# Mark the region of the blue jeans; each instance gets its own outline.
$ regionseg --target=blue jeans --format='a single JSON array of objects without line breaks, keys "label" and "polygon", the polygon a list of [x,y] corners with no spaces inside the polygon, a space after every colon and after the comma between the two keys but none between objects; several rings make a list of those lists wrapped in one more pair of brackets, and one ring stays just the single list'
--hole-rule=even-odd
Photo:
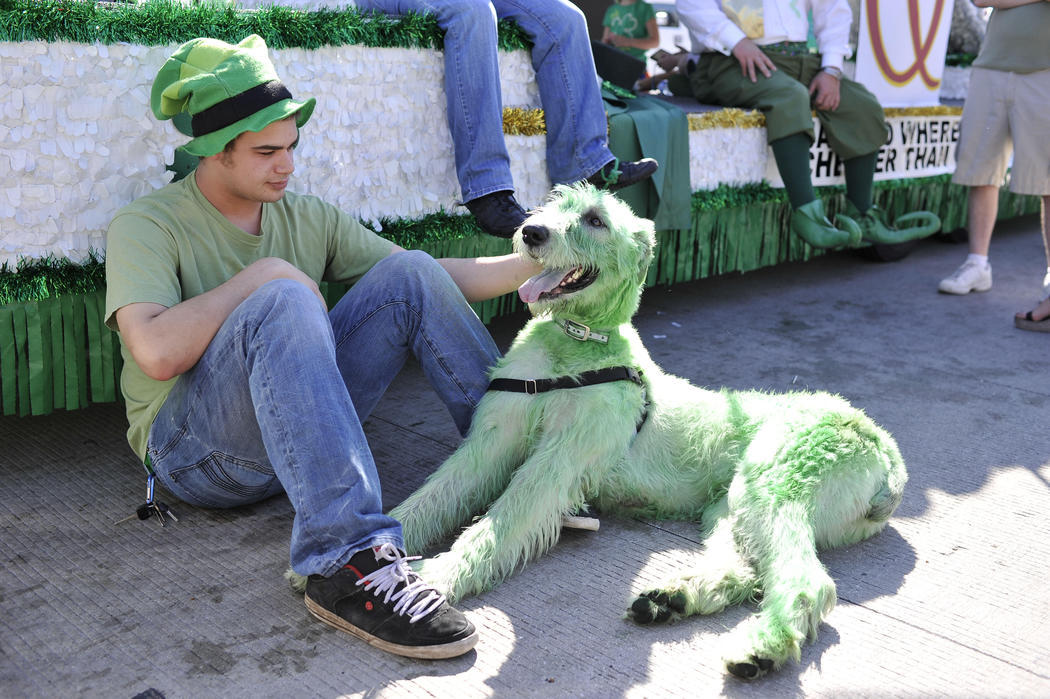
[{"label": "blue jeans", "polygon": [[607,122],[583,12],[566,0],[357,0],[355,4],[362,10],[373,10],[396,15],[411,12],[432,14],[445,34],[444,47],[447,117],[454,145],[456,168],[464,202],[490,193],[514,188],[502,128],[502,104],[498,64],[497,19],[512,18],[534,43],[531,55],[545,117],[547,133],[546,159],[549,177],[554,184],[575,182],[588,177],[614,158],[607,145]]},{"label": "blue jeans", "polygon": [[291,565],[300,574],[332,574],[356,552],[385,542],[403,547],[399,522],[383,514],[381,491],[376,468],[361,425],[409,356],[414,354],[431,385],[450,411],[462,435],[466,433],[475,407],[487,387],[487,371],[500,355],[492,339],[445,270],[424,252],[399,252],[379,262],[327,313],[312,292],[297,282],[278,279],[259,288],[228,317],[197,364],[178,379],[151,428],[147,452],[160,483],[185,502],[204,507],[232,507],[256,502],[285,491],[295,511],[290,548]]}]

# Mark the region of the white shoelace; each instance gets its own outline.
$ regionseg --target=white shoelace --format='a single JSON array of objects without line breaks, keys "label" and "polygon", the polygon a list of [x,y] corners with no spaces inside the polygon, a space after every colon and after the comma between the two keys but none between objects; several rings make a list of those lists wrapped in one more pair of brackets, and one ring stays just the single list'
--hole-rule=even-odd
[{"label": "white shoelace", "polygon": [[[411,569],[408,563],[414,560],[421,560],[420,556],[405,557],[393,544],[386,543],[380,546],[375,558],[392,561],[368,576],[357,581],[356,585],[364,585],[365,591],[374,590],[373,594],[377,597],[385,592],[384,603],[395,602],[393,611],[400,615],[408,615],[410,623],[414,623],[439,608],[446,598],[432,586],[425,583],[417,573]],[[402,583],[402,588],[397,590]]]},{"label": "white shoelace", "polygon": [[971,268],[978,274],[984,273],[985,268],[979,262],[968,260],[961,265],[949,278],[957,282],[970,273]]}]

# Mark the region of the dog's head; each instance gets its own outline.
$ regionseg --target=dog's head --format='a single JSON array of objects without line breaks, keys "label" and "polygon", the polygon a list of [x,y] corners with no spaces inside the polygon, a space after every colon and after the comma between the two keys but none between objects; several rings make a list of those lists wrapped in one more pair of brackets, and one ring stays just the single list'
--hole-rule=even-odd
[{"label": "dog's head", "polygon": [[514,236],[514,250],[541,263],[545,271],[529,280],[519,289],[519,295],[536,315],[547,312],[598,325],[616,325],[628,321],[636,310],[655,244],[653,222],[635,216],[629,207],[613,195],[586,184],[556,186],[544,206],[532,212]]}]

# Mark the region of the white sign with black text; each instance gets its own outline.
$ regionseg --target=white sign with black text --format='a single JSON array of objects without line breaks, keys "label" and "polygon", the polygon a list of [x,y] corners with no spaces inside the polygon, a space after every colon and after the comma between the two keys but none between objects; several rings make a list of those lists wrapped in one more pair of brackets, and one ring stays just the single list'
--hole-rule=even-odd
[{"label": "white sign with black text", "polygon": [[[889,140],[879,151],[876,168],[875,180],[884,180],[931,176],[954,172],[955,166],[955,150],[959,135],[960,115],[903,116],[886,118],[890,128]],[[812,179],[815,186],[844,185],[842,163],[836,154],[832,152],[819,121],[814,119],[815,141],[810,150]],[[767,148],[766,179],[772,187],[784,187],[771,150]]]}]

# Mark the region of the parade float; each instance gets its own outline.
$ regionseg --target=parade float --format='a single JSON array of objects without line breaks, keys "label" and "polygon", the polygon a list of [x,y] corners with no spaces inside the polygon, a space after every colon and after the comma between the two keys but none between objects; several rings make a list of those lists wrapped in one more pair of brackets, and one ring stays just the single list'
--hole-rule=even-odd
[{"label": "parade float", "polygon": [[[130,201],[171,181],[184,166],[175,151],[187,139],[148,110],[150,86],[159,66],[179,43],[204,34],[233,42],[255,32],[266,40],[280,74],[298,95],[317,97],[318,107],[298,147],[294,190],[328,199],[404,247],[423,249],[438,257],[507,253],[510,242],[482,234],[460,203],[449,132],[445,124],[440,32],[429,18],[364,16],[353,9],[248,8],[230,4],[99,3],[58,0],[0,0],[0,214],[0,415],[36,415],[118,399],[119,352],[115,335],[103,326],[105,233],[112,214]],[[790,211],[766,145],[761,114],[673,102],[658,94],[636,95],[608,83],[604,84],[612,151],[625,160],[648,154],[662,160],[660,177],[623,192],[633,209],[656,222],[658,245],[647,283],[667,285],[805,259],[821,253],[788,233]],[[939,213],[945,232],[965,226],[966,191],[949,183],[966,79],[965,60],[945,67],[947,23],[928,22],[909,58],[899,60],[883,45],[874,70],[863,61],[873,32],[862,21],[855,70],[861,80],[872,69],[895,88],[919,90],[899,105],[882,97],[892,134],[880,157],[874,198],[892,215],[921,208]],[[545,123],[525,36],[511,23],[500,23],[504,128],[518,200],[528,207],[541,204],[550,187],[545,165]],[[832,213],[843,204],[840,167],[817,132],[813,153],[814,181]],[[1002,193],[1001,218],[1038,211],[1038,200]],[[521,307],[510,295],[475,306],[485,321]],[[915,16],[943,17],[944,0],[909,0],[943,9]],[[346,289],[324,289],[333,300]]]}]

